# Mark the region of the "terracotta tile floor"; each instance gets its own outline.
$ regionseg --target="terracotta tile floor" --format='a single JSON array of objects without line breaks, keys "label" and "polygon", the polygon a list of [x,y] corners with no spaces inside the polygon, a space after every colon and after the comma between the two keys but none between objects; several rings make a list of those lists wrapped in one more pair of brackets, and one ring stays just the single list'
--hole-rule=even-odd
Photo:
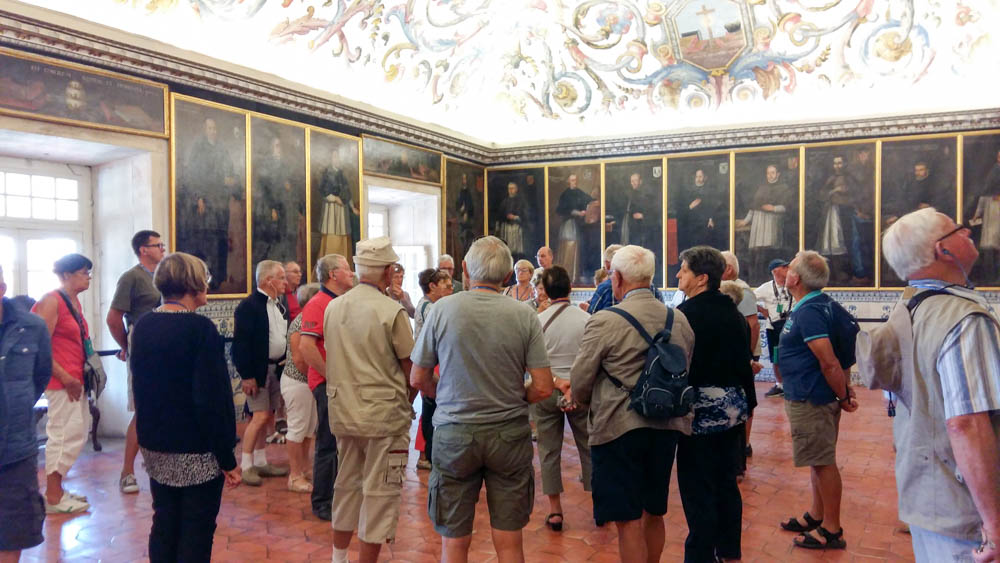
[{"label": "terracotta tile floor", "polygon": [[[844,483],[843,520],[849,548],[846,552],[816,553],[791,547],[793,534],[779,530],[778,521],[803,512],[808,502],[808,471],[792,467],[788,427],[781,399],[761,399],[753,429],[754,456],[750,461],[748,477],[742,485],[744,505],[743,553],[745,561],[913,561],[910,537],[896,531],[896,503],[890,421],[886,417],[881,394],[861,390],[861,410],[842,419],[839,459]],[[68,476],[68,487],[90,496],[92,511],[75,517],[49,516],[45,526],[46,543],[24,553],[22,561],[144,561],[152,510],[146,473],[138,475],[142,490],[138,495],[121,496],[116,487],[120,470],[121,442],[109,442],[102,454],[87,450]],[[307,496],[286,492],[283,479],[271,479],[261,488],[242,487],[225,492],[213,552],[214,561],[330,561],[332,534],[330,525],[311,516]],[[551,533],[542,522],[549,506],[539,486],[532,521],[523,532],[527,561],[617,561],[617,541],[614,525],[596,528],[591,517],[591,500],[578,482],[579,462],[575,451],[567,444],[563,452],[566,493],[563,500],[566,524],[562,533]],[[438,561],[441,542],[429,524],[426,509],[426,472],[415,472],[416,452],[412,454],[404,488],[397,541],[381,550],[383,561]],[[686,527],[675,480],[671,485],[667,530],[667,543],[662,561],[681,561]],[[479,503],[470,557],[474,561],[495,561],[484,502]],[[283,449],[272,446],[272,461],[284,462]],[[761,398],[770,384],[758,383]],[[351,551],[352,561],[357,555],[356,539]]]}]

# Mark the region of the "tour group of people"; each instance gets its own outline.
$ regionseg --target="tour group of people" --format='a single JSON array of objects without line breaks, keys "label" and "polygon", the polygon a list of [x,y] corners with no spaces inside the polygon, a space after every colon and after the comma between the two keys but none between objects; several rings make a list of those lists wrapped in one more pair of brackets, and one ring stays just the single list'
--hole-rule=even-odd
[{"label": "tour group of people", "polygon": [[[447,255],[416,277],[423,294],[415,306],[401,286],[405,273],[388,237],[360,241],[351,260],[333,253],[316,261],[316,283],[301,285],[301,266],[267,259],[256,264],[256,288],[237,308],[229,356],[240,378],[249,418],[239,438],[225,344],[214,323],[195,311],[206,302],[212,276],[203,260],[182,252],[167,254],[158,232],[140,230],[131,241],[139,263],[120,277],[106,320],[128,366],[129,425],[119,487],[125,495],[139,491],[134,462],[141,451],[154,503],[148,553],[152,561],[209,561],[224,488],[286,478],[288,490],[309,495],[313,514],[333,523],[333,562],[344,562],[354,534],[360,541],[360,562],[377,561],[381,546],[395,538],[417,393],[421,395],[421,469],[429,469],[427,515],[442,540],[442,561],[467,561],[478,498],[484,483],[492,537],[499,561],[523,561],[522,530],[530,519],[535,497],[533,432],[549,509],[543,523],[555,533],[563,529],[561,449],[567,422],[580,457],[582,489],[591,492],[596,524],[615,523],[622,562],[658,561],[664,546],[669,481],[676,460],[678,486],[688,528],[683,557],[688,563],[741,560],[742,500],[738,484],[753,450],[749,438],[755,405],[754,375],[761,369],[758,317],[766,322],[768,354],[779,380],[765,395],[784,399],[795,466],[811,468],[811,495],[802,499],[804,511],[774,525],[793,533],[793,545],[807,549],[846,549],[840,509],[843,486],[835,458],[841,414],[859,409],[850,381],[858,328],[851,315],[823,291],[831,274],[825,257],[809,249],[769,263],[772,280],[753,290],[740,280],[737,256],[705,245],[683,249],[674,300],[668,305],[654,286],[655,253],[636,245],[607,247],[592,299],[575,307],[570,301],[572,275],[542,246],[536,264],[513,260],[507,244],[492,235],[474,240],[460,264]],[[965,276],[979,256],[966,228],[930,208],[901,217],[884,234],[883,247],[890,266],[910,284],[899,306],[910,313],[892,339],[874,339],[871,355],[891,358],[907,335],[909,361],[887,361],[871,385],[899,393],[900,411],[894,422],[900,518],[910,525],[917,561],[997,561],[1000,532],[1000,331],[996,317]],[[73,253],[53,264],[60,286],[29,308],[14,297],[0,300],[0,525],[0,560],[16,561],[21,550],[40,544],[44,515],[88,511],[87,497],[67,489],[63,481],[82,449],[90,424],[84,363],[93,350],[78,296],[89,288],[93,262]],[[684,374],[693,390],[692,409],[684,416],[651,419],[630,407],[630,395],[646,365],[649,337],[665,330],[688,364]],[[44,497],[39,494],[33,406],[43,392],[48,404]],[[264,445],[278,435],[286,446],[288,466],[269,463]]]}]

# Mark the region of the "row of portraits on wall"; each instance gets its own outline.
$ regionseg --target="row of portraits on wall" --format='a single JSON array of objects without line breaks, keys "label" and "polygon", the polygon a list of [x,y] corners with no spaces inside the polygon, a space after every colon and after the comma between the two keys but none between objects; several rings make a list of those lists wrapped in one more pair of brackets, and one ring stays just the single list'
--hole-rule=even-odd
[{"label": "row of portraits on wall", "polygon": [[505,240],[516,257],[532,258],[541,245],[551,246],[557,263],[568,269],[577,287],[593,287],[595,270],[602,266],[602,249],[611,243],[638,244],[655,252],[657,259],[655,285],[675,288],[681,250],[701,244],[734,251],[741,262],[741,278],[754,286],[771,279],[766,265],[775,258],[791,259],[799,249],[814,249],[827,258],[831,269],[830,287],[866,289],[904,285],[884,260],[877,259],[878,235],[905,213],[931,206],[954,218],[966,218],[982,257],[968,276],[977,286],[1000,287],[1000,134],[968,134],[877,141],[862,141],[638,159],[488,170],[489,232]]},{"label": "row of portraits on wall", "polygon": [[444,250],[456,259],[456,275],[460,275],[461,261],[472,242],[487,232],[505,239],[516,259],[532,259],[539,246],[550,245],[558,263],[569,269],[576,287],[592,287],[606,244],[637,244],[653,250],[657,258],[655,285],[675,288],[681,250],[701,243],[735,251],[741,262],[741,277],[753,285],[768,280],[767,264],[774,258],[790,259],[800,248],[815,249],[830,260],[832,288],[899,287],[902,283],[877,254],[877,234],[907,212],[929,205],[968,222],[982,257],[968,276],[979,286],[1000,287],[1000,134],[973,134],[959,135],[712,153],[489,170],[422,149],[373,138],[361,139],[181,96],[174,95],[172,117],[174,248],[202,257],[212,270],[212,296],[242,296],[252,288],[252,266],[263,259],[295,260],[311,271],[318,257],[331,252],[351,258],[362,234],[361,173],[390,176],[444,186]]},{"label": "row of portraits on wall", "polygon": [[[172,118],[173,222],[173,249],[197,255],[207,263],[211,273],[210,296],[233,297],[247,294],[253,285],[252,266],[264,259],[298,262],[309,274],[319,257],[333,253],[352,258],[362,230],[361,165],[360,151],[364,150],[364,175],[381,175],[441,185],[441,154],[374,138],[362,139],[174,94]],[[466,249],[484,232],[484,168],[449,159],[445,184],[446,218],[445,246],[460,265]]]}]

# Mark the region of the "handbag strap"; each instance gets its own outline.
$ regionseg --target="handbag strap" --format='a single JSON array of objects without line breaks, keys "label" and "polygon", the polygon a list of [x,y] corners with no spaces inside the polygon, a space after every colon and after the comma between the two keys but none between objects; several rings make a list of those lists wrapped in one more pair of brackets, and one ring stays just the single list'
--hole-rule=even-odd
[{"label": "handbag strap", "polygon": [[81,346],[83,349],[83,364],[86,365],[87,359],[87,343],[86,345],[87,338],[82,318],[72,303],[65,291],[59,288],[58,292],[71,313],[79,328],[81,339]]},{"label": "handbag strap", "polygon": [[82,344],[88,338],[85,331],[83,320],[79,313],[74,306],[66,293],[61,289],[57,291],[59,293],[77,324],[80,330]]},{"label": "handbag strap", "polygon": [[543,334],[547,329],[553,322],[565,309],[569,307],[569,303],[564,303],[562,307],[555,311],[553,314],[546,322],[543,326]]}]

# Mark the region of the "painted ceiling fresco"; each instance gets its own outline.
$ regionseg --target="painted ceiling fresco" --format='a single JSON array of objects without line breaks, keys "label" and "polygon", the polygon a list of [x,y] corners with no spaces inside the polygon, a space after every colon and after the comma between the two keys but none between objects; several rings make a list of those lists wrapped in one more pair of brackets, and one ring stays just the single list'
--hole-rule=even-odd
[{"label": "painted ceiling fresco", "polygon": [[34,0],[29,2],[267,73],[432,125],[448,129],[487,144],[505,145],[699,129],[712,129],[991,107],[1000,81],[1000,0],[255,0]]}]

